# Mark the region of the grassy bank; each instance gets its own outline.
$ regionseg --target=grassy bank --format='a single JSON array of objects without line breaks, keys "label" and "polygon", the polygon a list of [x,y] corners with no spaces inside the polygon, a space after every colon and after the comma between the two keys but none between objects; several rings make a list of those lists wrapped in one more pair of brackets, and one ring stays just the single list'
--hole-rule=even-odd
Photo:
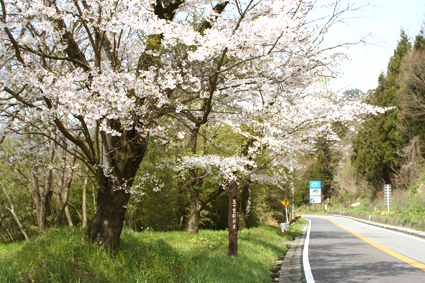
[{"label": "grassy bank", "polygon": [[196,236],[188,236],[186,232],[143,232],[137,233],[130,230],[123,231],[120,251],[114,256],[100,250],[96,245],[83,242],[82,238],[85,231],[81,229],[53,229],[42,235],[25,242],[12,244],[0,245],[0,282],[270,282],[269,268],[273,267],[273,262],[286,251],[286,247],[282,242],[290,240],[295,236],[299,234],[304,222],[300,220],[290,228],[288,232],[282,233],[278,227],[258,227],[244,230],[239,232],[238,242],[239,246],[238,257],[234,258],[227,255],[228,249],[228,233],[224,231],[202,231]]},{"label": "grassy bank", "polygon": [[[353,199],[344,203],[335,203],[331,201],[331,204],[328,210],[325,210],[319,205],[311,205],[309,210],[307,205],[303,205],[297,208],[297,214],[328,214],[328,211],[331,213],[341,214],[373,221],[381,223],[405,227],[425,231],[425,196],[418,196],[412,195],[408,197],[394,197],[393,202],[388,213],[387,207],[383,203],[382,199],[362,198]],[[351,203],[355,203],[358,205],[354,207],[347,206]]]}]

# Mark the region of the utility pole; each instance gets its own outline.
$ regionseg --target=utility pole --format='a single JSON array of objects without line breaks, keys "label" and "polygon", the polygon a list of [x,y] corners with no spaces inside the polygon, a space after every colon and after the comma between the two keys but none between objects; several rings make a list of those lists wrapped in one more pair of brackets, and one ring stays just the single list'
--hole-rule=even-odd
[{"label": "utility pole", "polygon": [[296,218],[295,217],[295,213],[294,198],[294,187],[293,180],[291,180],[291,192],[292,196],[291,203],[292,203],[291,207],[292,209],[291,208],[292,212],[291,210],[292,219]]}]

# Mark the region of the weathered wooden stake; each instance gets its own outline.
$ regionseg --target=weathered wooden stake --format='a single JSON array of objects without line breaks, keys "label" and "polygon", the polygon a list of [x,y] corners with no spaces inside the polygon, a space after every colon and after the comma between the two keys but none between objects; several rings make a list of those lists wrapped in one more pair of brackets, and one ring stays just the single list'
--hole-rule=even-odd
[{"label": "weathered wooden stake", "polygon": [[235,181],[231,181],[229,191],[229,206],[228,219],[229,241],[229,255],[233,256],[237,256],[237,234],[238,230],[237,223],[237,191],[238,187]]}]

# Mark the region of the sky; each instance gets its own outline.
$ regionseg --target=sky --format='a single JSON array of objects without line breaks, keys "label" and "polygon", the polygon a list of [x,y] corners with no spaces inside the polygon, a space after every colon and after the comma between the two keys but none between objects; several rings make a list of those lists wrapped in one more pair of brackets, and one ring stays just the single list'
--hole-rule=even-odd
[{"label": "sky", "polygon": [[364,92],[377,87],[378,77],[381,72],[386,73],[387,67],[390,57],[394,54],[394,50],[400,37],[400,32],[402,28],[413,42],[414,38],[419,32],[425,21],[425,0],[374,0],[370,1],[364,0],[342,0],[345,5],[350,2],[358,6],[371,2],[370,4],[353,13],[349,13],[345,16],[351,17],[346,20],[346,24],[338,24],[330,33],[328,39],[334,42],[356,42],[365,37],[367,44],[358,44],[349,48],[348,53],[352,60],[343,63],[342,70],[344,73],[340,78],[336,80],[335,85],[341,89],[349,89],[358,88]]}]

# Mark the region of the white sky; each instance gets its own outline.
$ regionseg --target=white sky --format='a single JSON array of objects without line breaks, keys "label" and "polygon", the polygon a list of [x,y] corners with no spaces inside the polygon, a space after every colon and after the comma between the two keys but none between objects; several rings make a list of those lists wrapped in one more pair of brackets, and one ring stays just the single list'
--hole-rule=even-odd
[{"label": "white sky", "polygon": [[[364,92],[377,87],[378,77],[381,72],[386,73],[387,66],[389,59],[393,54],[395,48],[400,37],[400,30],[403,29],[413,42],[414,38],[419,32],[421,27],[425,20],[425,0],[373,0],[371,4],[363,8],[361,13],[351,14],[354,18],[348,20],[348,25],[339,24],[330,34],[329,39],[333,42],[355,42],[364,37],[370,34],[366,39],[369,44],[361,44],[351,47],[348,52],[351,58],[351,61],[344,63],[342,67],[344,74],[336,82],[337,88],[346,89],[358,88]],[[371,1],[363,0],[342,0],[346,3],[351,2],[360,5]]]}]

